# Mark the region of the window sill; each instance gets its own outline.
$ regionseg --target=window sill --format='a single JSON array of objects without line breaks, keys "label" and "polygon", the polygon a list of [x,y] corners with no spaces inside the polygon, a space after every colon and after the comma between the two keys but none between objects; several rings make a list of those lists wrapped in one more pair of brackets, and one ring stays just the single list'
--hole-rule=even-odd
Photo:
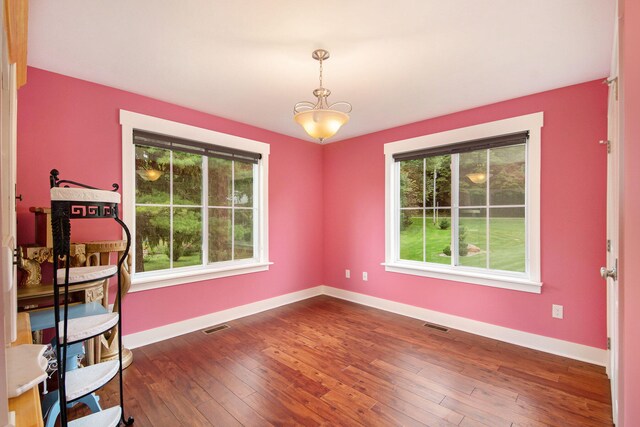
[{"label": "window sill", "polygon": [[430,267],[417,266],[400,263],[382,263],[385,267],[385,271],[397,273],[429,277],[460,282],[513,290],[532,293],[541,293],[542,283],[519,277],[514,277],[463,271],[459,271],[453,272],[449,270]]},{"label": "window sill", "polygon": [[130,292],[136,292],[190,283],[207,280],[259,272],[268,271],[273,262],[262,262],[260,263],[254,263],[203,269],[182,271],[171,273],[165,273],[143,277],[133,278]]}]

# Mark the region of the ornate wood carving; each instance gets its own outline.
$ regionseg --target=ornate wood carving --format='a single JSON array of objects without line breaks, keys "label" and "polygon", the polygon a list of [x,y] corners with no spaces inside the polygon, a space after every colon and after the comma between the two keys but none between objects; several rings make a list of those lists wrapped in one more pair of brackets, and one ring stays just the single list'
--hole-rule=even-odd
[{"label": "ornate wood carving", "polygon": [[[116,260],[111,258],[111,254],[117,254],[117,259],[119,259],[127,248],[126,241],[122,240],[111,241],[89,242],[85,243],[87,258],[87,265],[106,265]],[[101,361],[115,360],[119,357],[118,348],[118,336],[119,332],[117,326],[104,334],[100,338],[101,345],[100,358]],[[121,285],[121,294],[116,296],[114,303],[113,310],[117,311],[119,297],[124,299],[130,288],[131,284],[131,278],[130,274],[132,262],[130,256],[127,256],[122,266],[120,275]],[[127,349],[123,347],[123,367],[127,367],[132,361],[132,353]],[[107,306],[107,299],[105,293],[105,298],[104,305]]]},{"label": "ornate wood carving", "polygon": [[[53,249],[40,246],[21,246],[18,251],[18,268],[23,272],[19,287],[34,287],[42,285],[42,277],[41,264],[48,262],[53,262]],[[71,266],[74,267],[85,265],[86,259],[85,250],[85,244],[70,244],[70,251]]]},{"label": "ornate wood carving", "polygon": [[[117,325],[108,332],[103,334],[100,340],[102,345],[101,354],[101,362],[118,359],[118,337],[119,331]],[[128,256],[122,266],[120,278],[121,278],[121,294],[116,296],[116,300],[114,304],[114,311],[117,311],[118,303],[117,299],[120,298],[124,299],[130,288],[131,284],[130,274],[132,262],[130,256]],[[132,362],[133,356],[130,350],[123,347],[123,368],[128,367]]]},{"label": "ornate wood carving", "polygon": [[104,287],[95,287],[97,288],[89,289],[85,290],[85,297],[84,299],[86,303],[98,301],[102,302],[103,298],[105,294],[104,291]]}]

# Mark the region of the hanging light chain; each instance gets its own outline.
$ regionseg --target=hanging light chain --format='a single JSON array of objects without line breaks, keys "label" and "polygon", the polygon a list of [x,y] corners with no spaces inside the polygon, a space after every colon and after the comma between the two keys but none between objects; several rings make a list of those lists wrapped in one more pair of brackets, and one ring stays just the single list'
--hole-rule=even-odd
[{"label": "hanging light chain", "polygon": [[323,86],[323,59],[321,56],[319,59],[319,78],[320,88],[324,87]]}]

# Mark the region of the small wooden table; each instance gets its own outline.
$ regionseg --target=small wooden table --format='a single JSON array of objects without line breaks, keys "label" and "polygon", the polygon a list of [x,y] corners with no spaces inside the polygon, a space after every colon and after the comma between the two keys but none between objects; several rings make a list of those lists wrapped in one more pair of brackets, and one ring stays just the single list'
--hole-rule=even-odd
[{"label": "small wooden table", "polygon": [[[17,294],[19,308],[23,310],[34,310],[39,308],[50,307],[53,305],[53,284],[46,284],[44,285],[34,286],[26,288],[18,287]],[[102,280],[76,285],[69,287],[69,292],[71,296],[75,301],[71,302],[80,302],[85,303],[98,301],[104,304],[103,300],[107,294],[106,281]]]},{"label": "small wooden table", "polygon": [[[30,311],[53,306],[53,285],[42,284],[42,264],[53,262],[51,227],[51,208],[31,207],[30,211],[34,213],[36,218],[36,243],[19,247],[18,266],[23,273],[18,290],[19,311]],[[110,264],[114,253],[120,259],[129,244],[124,240],[71,243],[69,257],[71,267]],[[119,328],[115,327],[110,331],[91,340],[91,345],[86,346],[86,365],[118,359],[120,350],[118,343]],[[102,282],[94,282],[82,285],[75,285],[69,288],[73,303],[88,303],[100,301],[105,308],[109,310],[109,279]],[[128,256],[121,271],[122,295],[116,295],[116,308],[118,298],[124,298],[129,290],[131,284],[130,273],[132,259]],[[122,362],[124,369],[131,364],[133,355],[131,351],[123,347]],[[40,342],[41,334],[34,332],[35,342]]]},{"label": "small wooden table", "polygon": [[[9,411],[15,411],[16,415],[16,427],[43,427],[43,421],[38,386],[35,386],[21,395],[14,398],[10,398],[8,402]],[[23,344],[31,344],[32,340],[29,316],[27,313],[19,313],[17,319],[17,339],[11,346],[17,346]]]},{"label": "small wooden table", "polygon": [[[27,287],[18,287],[17,293],[18,303],[18,310],[28,312],[46,309],[51,311],[53,304],[53,284]],[[107,286],[109,281],[103,280],[76,285],[69,288],[70,296],[72,300],[71,304],[82,303],[100,302],[104,305],[108,291]],[[86,352],[85,359],[87,366],[100,362],[101,354],[101,345],[99,336],[88,340],[86,347]],[[36,342],[42,342],[42,331],[34,331],[33,335]]]}]

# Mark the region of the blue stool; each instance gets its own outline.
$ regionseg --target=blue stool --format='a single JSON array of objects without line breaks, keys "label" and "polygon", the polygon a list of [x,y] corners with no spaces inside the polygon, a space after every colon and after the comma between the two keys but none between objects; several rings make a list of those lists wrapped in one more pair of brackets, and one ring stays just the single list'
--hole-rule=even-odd
[{"label": "blue stool", "polygon": [[[54,312],[52,307],[51,309],[32,311],[29,312],[32,332],[52,328],[55,326]],[[79,304],[68,307],[68,318],[71,319],[92,315],[105,314],[109,312],[98,301],[85,304]],[[62,319],[64,311],[61,307],[60,312],[60,318]]]},{"label": "blue stool", "polygon": [[[42,401],[42,411],[43,415],[46,419],[45,427],[54,427],[55,423],[60,411],[58,392],[57,390],[47,394]],[[32,332],[56,327],[53,309],[42,310],[29,312]],[[107,310],[98,302],[74,305],[68,307],[68,318],[70,319],[101,314],[106,314]],[[84,355],[84,348],[83,343],[79,342],[68,346],[66,362],[67,372],[78,368],[78,356]],[[79,403],[83,403],[87,405],[93,414],[102,410],[99,404],[99,397],[92,393],[66,405],[72,407]],[[55,337],[52,340],[52,347],[57,350],[58,347]],[[60,318],[63,318],[63,309],[60,309]]]},{"label": "blue stool", "polygon": [[[46,395],[42,401],[42,410],[43,416],[46,420],[45,427],[54,427],[57,419],[60,412],[60,408],[58,394],[58,390],[54,390]],[[84,348],[83,343],[75,343],[67,347],[67,356],[66,360],[67,372],[78,369],[78,357],[84,354]],[[79,403],[83,403],[87,405],[92,412],[98,412],[102,410],[99,404],[99,397],[92,393],[66,405],[70,408]],[[51,343],[53,348],[58,352],[58,347],[55,342],[55,336]]]}]

